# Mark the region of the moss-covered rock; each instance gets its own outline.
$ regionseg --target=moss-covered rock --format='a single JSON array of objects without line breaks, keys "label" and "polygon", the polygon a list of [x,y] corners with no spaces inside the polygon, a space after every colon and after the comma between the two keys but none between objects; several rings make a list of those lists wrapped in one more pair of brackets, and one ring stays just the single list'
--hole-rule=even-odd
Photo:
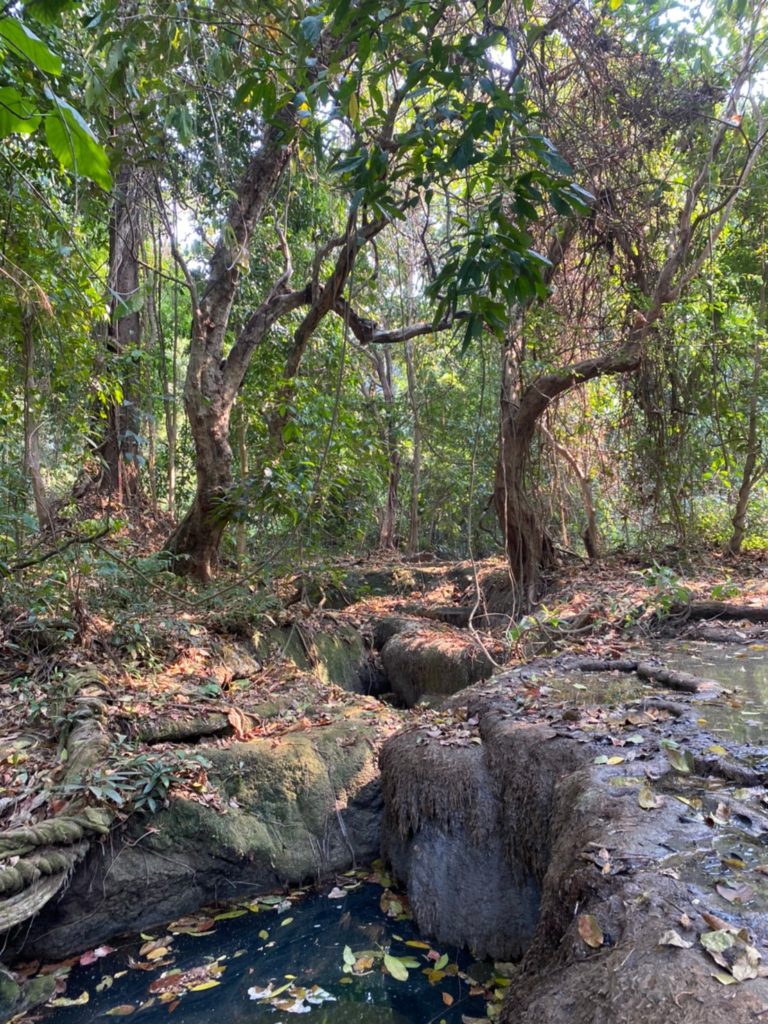
[{"label": "moss-covered rock", "polygon": [[385,734],[392,731],[395,718],[367,701],[350,697],[327,708],[329,724],[312,726],[298,717],[295,731],[220,747],[197,747],[209,762],[208,773],[212,793],[208,801],[177,798],[151,818],[132,819],[121,834],[113,834],[105,847],[93,849],[61,899],[48,905],[27,931],[12,938],[12,950],[51,959],[106,940],[118,932],[143,929],[216,899],[227,900],[319,878],[378,857],[383,810],[377,762],[378,748]]},{"label": "moss-covered rock", "polygon": [[383,646],[381,658],[390,689],[405,706],[412,707],[424,697],[447,696],[491,675],[494,665],[488,654],[471,638],[450,627],[429,624],[408,627],[390,637]]},{"label": "moss-covered rock", "polygon": [[19,981],[8,971],[0,965],[0,1020],[5,1021],[9,1020],[16,1015],[41,1005],[54,995],[56,987],[56,979],[51,975],[38,977],[23,983]]},{"label": "moss-covered rock", "polygon": [[292,625],[272,628],[257,635],[257,649],[265,661],[277,654],[291,661],[302,671],[310,671],[325,685],[337,685],[351,693],[369,693],[370,659],[361,634],[351,626],[338,622],[324,630],[306,628],[298,622]]}]

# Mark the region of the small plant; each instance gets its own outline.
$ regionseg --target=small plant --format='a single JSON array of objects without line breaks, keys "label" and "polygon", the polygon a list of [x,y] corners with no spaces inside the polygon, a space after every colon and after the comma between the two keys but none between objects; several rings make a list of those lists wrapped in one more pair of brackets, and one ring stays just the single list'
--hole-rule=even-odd
[{"label": "small plant", "polygon": [[733,580],[727,579],[724,582],[714,585],[711,590],[710,595],[713,600],[726,600],[738,596],[741,588]]},{"label": "small plant", "polygon": [[649,603],[661,619],[667,617],[676,606],[689,604],[692,596],[690,590],[679,579],[671,568],[654,563],[653,567],[643,571],[641,575],[652,591],[650,596]]}]

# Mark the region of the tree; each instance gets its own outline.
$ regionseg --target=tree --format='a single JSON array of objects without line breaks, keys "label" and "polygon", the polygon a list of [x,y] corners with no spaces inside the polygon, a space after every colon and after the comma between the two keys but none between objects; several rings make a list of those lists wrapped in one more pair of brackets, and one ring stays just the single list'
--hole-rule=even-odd
[{"label": "tree", "polygon": [[[445,193],[451,179],[472,177],[472,189],[487,213],[468,226],[454,246],[441,281],[450,282],[453,267],[464,268],[467,251],[476,277],[478,247],[488,247],[486,226],[498,214],[501,184],[490,171],[516,152],[551,155],[552,145],[523,131],[528,108],[515,71],[499,70],[491,50],[504,38],[498,30],[483,36],[480,17],[464,23],[451,5],[430,9],[399,7],[383,12],[371,2],[353,8],[341,0],[322,13],[291,22],[290,11],[279,29],[290,45],[250,87],[262,104],[257,145],[235,190],[204,284],[200,287],[177,250],[192,295],[193,325],[184,402],[194,443],[197,486],[193,505],[165,546],[178,570],[207,580],[215,569],[221,537],[233,510],[226,500],[233,483],[233,457],[229,436],[231,411],[255,352],[277,322],[306,307],[294,334],[294,351],[298,360],[318,326],[330,312],[342,317],[363,345],[403,340],[434,329],[431,323],[391,331],[378,329],[356,313],[345,295],[360,252],[423,196],[431,200],[439,183]],[[308,142],[315,142],[315,158],[321,161],[332,148],[332,166],[350,195],[343,231],[316,248],[311,280],[298,288],[292,286],[293,268],[289,244],[278,224],[273,225],[284,256],[284,269],[257,306],[245,314],[231,344],[226,343],[243,268],[255,230],[271,212],[269,205],[290,162],[305,158]],[[514,255],[502,284],[511,295],[522,279],[529,290],[541,258],[529,252],[529,238],[520,226],[495,235],[495,261]],[[472,288],[468,271],[462,273],[463,288],[448,287],[436,318],[442,327],[454,321],[460,296],[474,295],[474,310],[469,312],[469,334],[477,334],[490,307],[481,297],[485,268]],[[583,204],[565,176],[540,171],[540,183],[566,203]],[[325,261],[332,264],[323,280]]]},{"label": "tree", "polygon": [[[619,345],[525,379],[525,330],[531,302],[517,307],[507,343],[502,387],[500,453],[496,476],[495,502],[516,587],[516,607],[527,609],[539,596],[542,574],[554,561],[554,544],[528,493],[527,476],[530,451],[541,417],[551,405],[575,387],[607,375],[634,373],[641,369],[645,351],[666,309],[676,303],[700,273],[726,226],[734,206],[765,145],[765,123],[759,104],[749,101],[749,87],[764,60],[763,8],[752,10],[743,41],[731,34],[740,43],[733,69],[725,62],[730,78],[719,101],[716,90],[696,88],[696,120],[676,121],[662,109],[653,144],[640,151],[646,177],[678,199],[650,239],[637,232],[631,219],[616,208],[617,187],[609,176],[619,167],[626,188],[626,167],[620,166],[628,138],[619,139],[620,147],[595,166],[593,217],[581,223],[582,232],[573,221],[550,241],[548,280],[585,257],[584,229],[601,232],[613,262],[623,261],[628,289],[621,314]],[[602,62],[603,73],[610,79],[621,70],[625,43],[607,42],[602,51],[615,56]],[[563,28],[570,46],[584,45],[585,24],[579,19]],[[689,153],[682,181],[673,144],[683,133]],[[573,125],[573,80],[562,101],[565,125]],[[603,103],[606,96],[629,95],[620,82],[609,93],[603,80],[592,100]],[[649,221],[651,196],[638,182],[643,225]],[[610,123],[630,129],[637,111],[630,107],[619,120],[614,113]],[[569,147],[563,139],[563,148],[577,168],[585,155],[574,144]],[[581,147],[586,139],[593,159],[600,146],[583,131]],[[644,73],[658,84],[658,66],[652,63]],[[587,80],[600,78],[593,63]],[[715,127],[704,134],[700,126],[711,123]],[[593,39],[602,39],[593,23]],[[558,117],[551,107],[554,128]],[[585,91],[577,92],[581,105]],[[698,118],[707,110],[707,122]]]}]

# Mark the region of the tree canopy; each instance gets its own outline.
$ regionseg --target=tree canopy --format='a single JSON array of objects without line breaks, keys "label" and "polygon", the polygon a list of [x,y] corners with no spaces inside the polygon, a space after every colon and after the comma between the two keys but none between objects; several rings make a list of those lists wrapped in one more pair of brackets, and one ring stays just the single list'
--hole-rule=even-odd
[{"label": "tree canopy", "polygon": [[80,516],[153,516],[163,523],[165,556],[175,572],[209,580],[221,563],[267,557],[276,543],[313,552],[427,548],[457,555],[506,549],[522,608],[537,600],[544,576],[563,550],[596,558],[604,546],[715,543],[735,553],[768,534],[765,476],[765,104],[766,18],[763,3],[585,2],[359,2],[196,4],[35,0],[6,6],[0,16],[0,131],[5,198],[0,209],[0,305],[5,351],[1,375],[0,558],[11,564],[41,535],[52,542]]}]

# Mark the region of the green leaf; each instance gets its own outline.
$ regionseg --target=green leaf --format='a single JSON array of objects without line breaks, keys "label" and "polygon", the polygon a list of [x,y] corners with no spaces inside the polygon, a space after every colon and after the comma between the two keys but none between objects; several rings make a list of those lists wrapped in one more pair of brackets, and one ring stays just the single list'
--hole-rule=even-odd
[{"label": "green leaf", "polygon": [[32,134],[40,124],[41,117],[33,103],[23,97],[15,88],[8,86],[0,89],[0,137],[4,137],[15,132],[24,135]]},{"label": "green leaf", "polygon": [[399,981],[407,981],[409,976],[407,969],[401,960],[389,954],[384,954],[384,965],[386,969],[392,977]]},{"label": "green leaf", "polygon": [[323,16],[306,16],[299,24],[299,31],[304,40],[313,48],[319,41],[322,33],[323,25]]},{"label": "green leaf", "polygon": [[7,47],[14,53],[25,58],[43,73],[56,76],[62,73],[62,60],[49,49],[48,45],[27,28],[23,23],[13,16],[7,16],[0,19],[0,38],[4,40]]},{"label": "green leaf", "polygon": [[65,100],[49,93],[56,106],[56,111],[47,115],[45,119],[45,132],[49,147],[62,166],[97,183],[106,190],[111,190],[112,182],[107,155],[80,114]]}]

